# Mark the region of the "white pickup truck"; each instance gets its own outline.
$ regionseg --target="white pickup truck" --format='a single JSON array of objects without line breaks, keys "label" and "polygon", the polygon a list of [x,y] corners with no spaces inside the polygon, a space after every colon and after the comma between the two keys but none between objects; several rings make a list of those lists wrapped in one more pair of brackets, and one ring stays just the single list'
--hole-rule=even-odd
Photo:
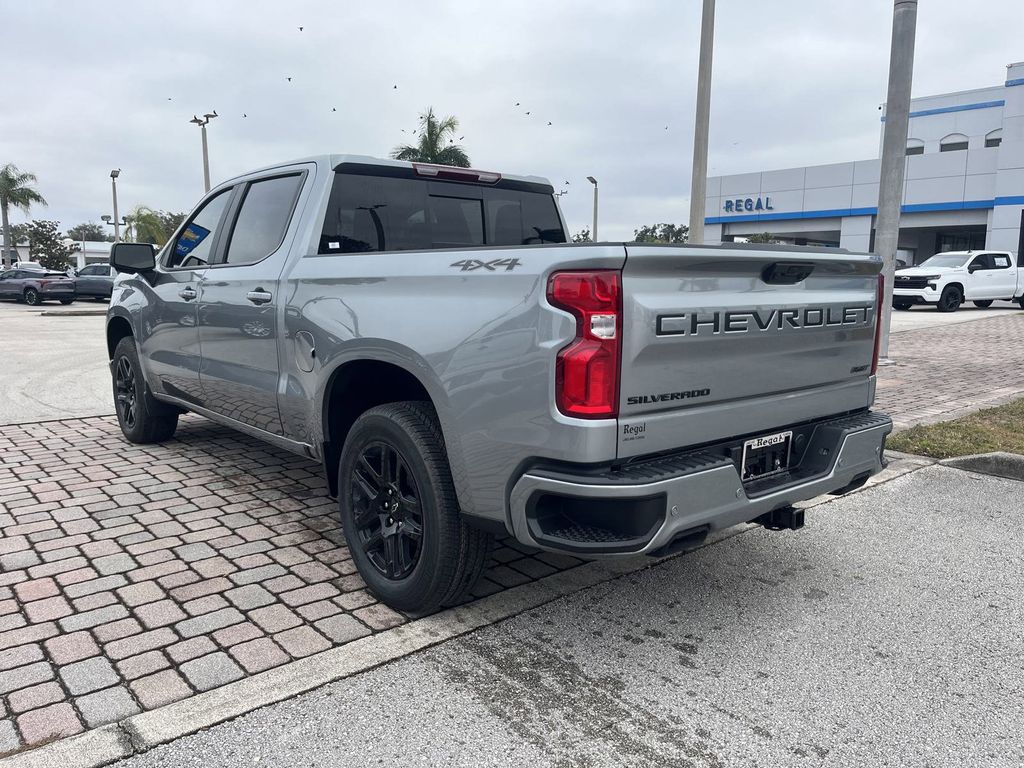
[{"label": "white pickup truck", "polygon": [[1021,269],[1015,266],[1013,255],[1005,251],[963,251],[936,254],[918,266],[896,270],[893,293],[893,308],[905,311],[915,304],[935,305],[940,312],[954,312],[966,301],[971,301],[978,307],[987,308],[996,300],[1016,300],[1024,307],[1024,277]]}]

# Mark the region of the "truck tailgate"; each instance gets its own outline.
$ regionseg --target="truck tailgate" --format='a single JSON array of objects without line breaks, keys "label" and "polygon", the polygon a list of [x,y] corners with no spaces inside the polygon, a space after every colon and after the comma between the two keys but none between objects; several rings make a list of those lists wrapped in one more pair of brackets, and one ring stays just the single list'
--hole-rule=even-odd
[{"label": "truck tailgate", "polygon": [[867,407],[873,398],[874,380],[871,373],[880,260],[868,255],[770,248],[630,245],[623,271],[623,325],[618,454],[622,458],[695,445]]}]

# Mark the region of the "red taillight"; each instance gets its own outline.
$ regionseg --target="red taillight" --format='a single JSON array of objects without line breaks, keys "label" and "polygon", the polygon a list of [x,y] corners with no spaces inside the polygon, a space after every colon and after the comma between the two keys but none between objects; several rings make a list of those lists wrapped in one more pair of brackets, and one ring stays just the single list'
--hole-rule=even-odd
[{"label": "red taillight", "polygon": [[621,321],[622,307],[620,272],[613,270],[553,273],[548,283],[548,300],[552,305],[572,313],[576,319],[576,338],[558,353],[556,372],[556,403],[559,411],[569,416],[584,418],[611,418],[617,415],[619,384]]},{"label": "red taillight", "polygon": [[883,313],[882,311],[885,298],[885,280],[884,275],[880,273],[878,276],[877,287],[877,295],[876,308],[874,346],[871,370],[872,375],[876,374],[879,362],[881,333],[881,327],[883,320]]}]

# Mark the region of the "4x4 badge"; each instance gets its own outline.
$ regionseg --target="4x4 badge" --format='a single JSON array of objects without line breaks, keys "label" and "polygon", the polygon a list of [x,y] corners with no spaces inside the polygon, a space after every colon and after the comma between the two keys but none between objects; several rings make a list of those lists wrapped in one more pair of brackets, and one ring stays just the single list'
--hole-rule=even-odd
[{"label": "4x4 badge", "polygon": [[457,261],[449,265],[452,267],[459,267],[461,271],[474,271],[482,268],[491,271],[495,271],[500,267],[504,267],[506,271],[512,271],[521,264],[518,258],[506,258],[487,261],[483,261],[475,259],[469,259]]}]

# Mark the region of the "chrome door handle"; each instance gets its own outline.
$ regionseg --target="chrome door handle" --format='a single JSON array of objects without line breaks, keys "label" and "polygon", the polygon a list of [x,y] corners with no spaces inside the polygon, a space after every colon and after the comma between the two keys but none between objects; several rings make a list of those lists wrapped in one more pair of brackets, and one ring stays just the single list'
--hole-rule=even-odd
[{"label": "chrome door handle", "polygon": [[272,294],[261,289],[257,289],[249,292],[246,295],[248,300],[253,303],[258,305],[267,303],[272,300]]},{"label": "chrome door handle", "polygon": [[193,288],[189,287],[184,287],[179,292],[179,296],[186,301],[190,301],[196,298],[198,294]]}]

